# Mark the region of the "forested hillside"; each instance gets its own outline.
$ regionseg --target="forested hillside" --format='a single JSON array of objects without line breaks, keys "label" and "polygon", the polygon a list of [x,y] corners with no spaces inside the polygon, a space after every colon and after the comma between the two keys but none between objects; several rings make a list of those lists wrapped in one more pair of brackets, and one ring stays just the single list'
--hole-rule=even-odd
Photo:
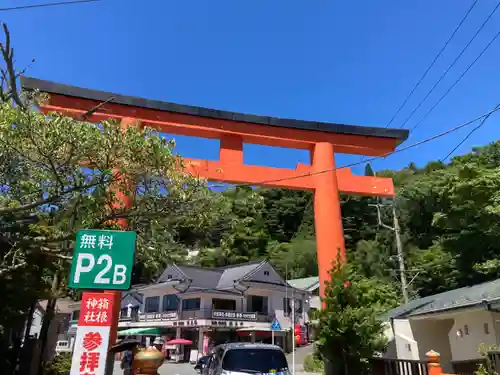
[{"label": "forested hillside", "polygon": [[[397,188],[396,207],[402,231],[407,270],[413,294],[423,296],[461,286],[473,284],[497,277],[500,261],[500,141],[484,147],[476,148],[469,154],[455,158],[448,164],[433,161],[421,169],[412,164],[400,171],[382,171],[377,174],[392,177]],[[291,278],[317,275],[312,196],[309,192],[274,189],[252,189],[248,187],[239,187],[225,192],[227,214],[203,234],[194,238],[192,231],[180,236],[178,241],[200,250],[199,255],[188,261],[206,266],[219,266],[257,259],[269,259],[284,274]],[[397,261],[393,235],[391,231],[378,226],[375,208],[369,205],[377,202],[376,198],[344,196],[342,202],[345,235],[349,261],[355,263],[365,275],[397,282]],[[391,207],[382,208],[384,222],[392,226]],[[369,166],[365,173],[372,173]]]}]

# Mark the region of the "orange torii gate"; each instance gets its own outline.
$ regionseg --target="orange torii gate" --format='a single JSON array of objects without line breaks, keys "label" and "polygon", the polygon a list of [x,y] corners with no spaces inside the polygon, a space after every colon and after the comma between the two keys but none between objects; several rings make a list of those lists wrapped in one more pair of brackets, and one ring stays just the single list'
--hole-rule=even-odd
[{"label": "orange torii gate", "polygon": [[[46,113],[54,111],[78,118],[84,116],[90,122],[98,122],[109,119],[119,119],[124,127],[139,123],[156,129],[161,132],[220,140],[220,156],[219,161],[185,159],[187,172],[214,181],[230,183],[309,190],[314,192],[314,208],[320,287],[320,294],[324,296],[324,283],[328,278],[328,272],[338,255],[345,261],[345,248],[340,206],[339,193],[390,197],[395,195],[392,179],[352,175],[350,169],[335,169],[335,152],[371,156],[379,156],[387,154],[408,137],[408,129],[388,129],[286,119],[252,115],[208,109],[145,99],[92,90],[24,77],[21,84],[24,90],[38,90],[49,95],[48,101],[39,108]],[[243,143],[256,144],[309,150],[311,157],[311,165],[298,164],[295,170],[248,165],[243,164]]]}]

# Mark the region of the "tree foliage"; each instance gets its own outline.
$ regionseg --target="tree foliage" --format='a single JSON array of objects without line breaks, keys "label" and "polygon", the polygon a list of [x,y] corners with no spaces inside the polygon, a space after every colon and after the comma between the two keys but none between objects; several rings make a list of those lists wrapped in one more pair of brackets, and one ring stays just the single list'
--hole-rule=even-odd
[{"label": "tree foliage", "polygon": [[356,374],[369,374],[368,360],[375,354],[384,350],[386,343],[384,337],[384,322],[379,319],[380,314],[388,309],[397,305],[400,295],[393,284],[382,282],[375,278],[368,278],[359,273],[353,265],[343,266],[338,262],[330,272],[331,280],[326,284],[325,299],[326,307],[318,312],[318,350],[325,362],[327,374],[343,375]]}]

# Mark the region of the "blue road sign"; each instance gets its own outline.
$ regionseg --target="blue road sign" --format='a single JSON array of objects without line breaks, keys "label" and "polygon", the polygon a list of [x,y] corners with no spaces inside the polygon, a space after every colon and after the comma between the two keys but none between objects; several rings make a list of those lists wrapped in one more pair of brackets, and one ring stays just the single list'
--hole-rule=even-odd
[{"label": "blue road sign", "polygon": [[271,325],[271,330],[276,331],[281,330],[281,326],[279,322],[276,317],[275,317]]}]

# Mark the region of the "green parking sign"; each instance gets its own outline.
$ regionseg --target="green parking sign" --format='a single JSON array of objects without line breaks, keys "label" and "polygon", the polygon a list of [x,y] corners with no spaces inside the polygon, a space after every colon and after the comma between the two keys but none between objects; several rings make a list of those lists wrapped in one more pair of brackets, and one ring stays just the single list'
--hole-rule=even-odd
[{"label": "green parking sign", "polygon": [[100,230],[82,230],[77,233],[76,242],[72,260],[69,282],[69,287],[76,289],[126,290],[130,289],[132,269],[134,262],[136,239],[136,232]]}]

